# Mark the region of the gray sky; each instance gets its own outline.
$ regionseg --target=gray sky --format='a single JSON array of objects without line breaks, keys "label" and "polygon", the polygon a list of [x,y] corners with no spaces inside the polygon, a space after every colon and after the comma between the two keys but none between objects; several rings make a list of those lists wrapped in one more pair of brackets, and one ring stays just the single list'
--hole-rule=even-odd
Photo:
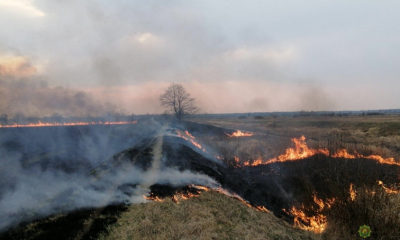
[{"label": "gray sky", "polygon": [[[396,0],[390,1],[330,1],[318,0],[296,1],[172,1],[18,0],[0,0],[0,93],[4,96],[0,101],[0,113],[5,112],[12,115],[19,111],[29,115],[48,115],[55,111],[65,115],[83,114],[87,111],[93,114],[111,109],[117,109],[129,113],[162,113],[163,109],[158,102],[158,97],[172,82],[181,83],[195,97],[200,108],[206,113],[233,112],[320,110],[358,110],[400,108],[400,23],[400,2]],[[84,109],[73,106],[83,101]],[[57,104],[48,104],[55,95]]]}]

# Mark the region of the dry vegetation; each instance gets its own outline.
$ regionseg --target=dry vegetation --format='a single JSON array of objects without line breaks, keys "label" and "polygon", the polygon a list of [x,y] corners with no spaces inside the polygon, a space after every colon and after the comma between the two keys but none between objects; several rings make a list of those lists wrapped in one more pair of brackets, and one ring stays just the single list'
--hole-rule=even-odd
[{"label": "dry vegetation", "polygon": [[372,189],[364,186],[355,189],[357,195],[355,199],[347,198],[343,199],[332,206],[332,208],[327,212],[328,222],[328,229],[322,234],[323,239],[355,239],[360,236],[357,231],[360,226],[367,224],[372,230],[371,239],[380,239],[385,240],[394,239],[400,239],[400,218],[399,214],[400,202],[400,194],[389,194],[380,186],[373,187]]},{"label": "dry vegetation", "polygon": [[[233,118],[209,119],[195,119],[191,121],[255,133],[252,137],[229,138],[225,137],[217,137],[205,134],[198,137],[216,152],[221,154],[221,158],[228,162],[233,162],[235,157],[239,157],[241,162],[248,161],[253,161],[260,158],[265,161],[284,153],[285,149],[293,146],[289,138],[297,138],[303,135],[307,137],[307,145],[312,148],[327,148],[332,153],[339,149],[347,149],[350,154],[356,152],[366,156],[374,154],[386,158],[390,157],[400,161],[400,116],[377,116],[319,117],[273,117],[260,119],[250,118],[243,119]],[[328,226],[320,237],[324,239],[354,239],[359,238],[358,231],[359,226],[366,224],[370,226],[372,230],[371,239],[400,239],[400,193],[387,193],[381,186],[371,184],[369,172],[366,172],[362,162],[352,171],[360,181],[356,187],[357,196],[354,200],[350,198],[348,186],[344,188],[339,184],[335,185],[341,179],[343,172],[349,172],[349,170],[337,165],[333,168],[327,163],[320,161],[313,166],[313,171],[319,171],[327,176],[326,181],[329,185],[329,191],[336,193],[336,201],[332,208],[320,212],[327,216]],[[395,190],[399,190],[399,184],[388,186]],[[314,203],[310,194],[308,201],[309,207]],[[314,188],[311,181],[308,181],[310,192]]]},{"label": "dry vegetation", "polygon": [[208,239],[291,239],[295,240],[304,239],[317,239],[315,235],[307,232],[292,228],[289,224],[275,217],[269,213],[258,212],[254,209],[248,207],[237,200],[212,191],[202,193],[199,197],[195,197],[181,202],[177,204],[168,199],[163,202],[155,202],[130,206],[129,210],[122,214],[117,224],[113,225],[108,228],[108,234],[104,234],[100,239]]},{"label": "dry vegetation", "polygon": [[400,159],[400,116],[396,115],[390,115],[386,116],[371,116],[323,117],[268,117],[261,119],[252,118],[250,117],[245,119],[229,118],[190,119],[191,121],[208,124],[225,128],[239,129],[243,131],[253,132],[254,136],[250,138],[219,138],[212,135],[208,135],[202,136],[202,140],[211,148],[216,148],[216,152],[227,154],[222,156],[229,158],[242,155],[243,160],[252,160],[257,159],[261,156],[264,159],[269,159],[283,153],[287,147],[291,145],[290,138],[298,138],[303,135],[307,138],[307,145],[313,148],[327,148],[332,151],[342,148],[350,150],[355,150],[362,154],[375,154],[385,157],[392,157],[396,159]]}]

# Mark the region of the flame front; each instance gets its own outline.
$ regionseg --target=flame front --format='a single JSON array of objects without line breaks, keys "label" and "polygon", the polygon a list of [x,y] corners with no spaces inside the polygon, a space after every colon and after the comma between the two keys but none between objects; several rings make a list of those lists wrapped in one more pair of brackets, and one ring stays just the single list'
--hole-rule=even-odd
[{"label": "flame front", "polygon": [[186,130],[185,132],[187,136],[188,136],[193,139],[194,139],[196,138],[192,135]]},{"label": "flame front", "polygon": [[258,159],[250,163],[250,160],[243,163],[244,166],[255,166],[263,164],[268,164],[278,162],[282,162],[299,160],[307,158],[312,156],[316,154],[320,154],[331,157],[336,158],[345,158],[349,159],[362,158],[374,160],[382,164],[396,165],[400,167],[400,162],[396,162],[394,158],[384,158],[380,156],[376,155],[364,155],[357,153],[352,154],[348,153],[346,149],[341,149],[337,151],[333,154],[330,154],[329,150],[324,148],[325,149],[312,149],[307,147],[305,140],[306,138],[303,136],[299,138],[292,138],[291,140],[294,142],[295,146],[294,148],[288,148],[285,153],[275,158],[273,158],[264,162],[260,159]]},{"label": "flame front", "polygon": [[1,125],[0,124],[0,128],[6,128],[25,127],[40,127],[59,126],[76,126],[95,125],[116,125],[131,124],[135,124],[138,122],[136,121],[125,121],[105,122],[81,122],[61,123],[43,123],[39,121],[38,123],[22,124]]},{"label": "flame front", "polygon": [[242,137],[249,136],[253,136],[253,133],[244,133],[239,130],[231,134],[227,134],[227,136],[232,137]]},{"label": "flame front", "polygon": [[[190,198],[200,196],[201,192],[212,190],[209,188],[204,186],[196,185],[190,185],[190,189],[192,189],[192,192],[180,192],[176,193],[172,196],[168,197],[169,198],[174,202],[178,204],[179,204],[179,200],[186,200]],[[220,187],[216,188],[213,188],[214,191],[221,193],[228,196],[236,199],[248,206],[262,212],[269,212],[269,210],[263,206],[253,205],[252,205],[241,197],[235,193],[232,193]],[[166,198],[161,198],[152,193],[151,192],[148,196],[144,195],[143,196],[144,199],[151,201],[159,202],[163,202]]]},{"label": "flame front", "polygon": [[181,130],[176,130],[177,135],[182,138],[188,141],[190,140],[191,143],[195,146],[200,149],[204,152],[206,152],[206,151],[200,144],[193,140],[194,139],[196,138],[187,131],[187,129],[185,132],[179,131]]}]

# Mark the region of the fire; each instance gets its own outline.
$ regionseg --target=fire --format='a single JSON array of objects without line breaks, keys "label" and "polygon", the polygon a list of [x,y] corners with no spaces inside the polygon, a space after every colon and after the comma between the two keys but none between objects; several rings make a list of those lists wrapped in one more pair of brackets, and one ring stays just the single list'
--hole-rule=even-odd
[{"label": "fire", "polygon": [[233,160],[233,162],[232,160],[229,164],[234,167],[237,168],[242,166],[240,162],[240,158],[236,156],[235,156]]},{"label": "fire", "polygon": [[239,130],[231,134],[227,134],[227,136],[232,137],[240,137],[249,136],[253,136],[253,133],[244,133]]},{"label": "fire", "polygon": [[396,165],[400,167],[400,162],[396,162],[394,158],[384,158],[380,156],[376,155],[364,155],[357,153],[352,154],[348,153],[346,149],[341,149],[334,153],[335,154],[330,154],[329,149],[312,149],[307,147],[305,140],[306,138],[303,136],[299,138],[292,138],[291,140],[294,142],[295,146],[294,148],[288,148],[285,153],[275,158],[273,158],[264,162],[260,159],[258,159],[251,163],[248,161],[243,164],[245,166],[255,166],[263,164],[268,164],[278,162],[282,162],[299,160],[307,158],[312,156],[316,154],[320,154],[331,157],[336,158],[345,158],[349,159],[362,158],[374,160],[382,164]]},{"label": "fire", "polygon": [[321,213],[325,208],[329,209],[336,200],[335,198],[329,199],[325,202],[317,197],[314,192],[313,197],[314,203],[320,208],[315,210],[317,214],[314,216],[307,216],[306,211],[307,210],[303,204],[299,209],[293,206],[289,211],[283,210],[288,213],[294,217],[294,226],[304,230],[312,231],[315,233],[322,233],[326,229],[327,223],[327,217]]},{"label": "fire", "polygon": [[354,201],[355,201],[357,194],[356,196],[356,191],[353,189],[354,185],[352,184],[350,184],[350,190],[349,188],[350,196],[351,200]]},{"label": "fire", "polygon": [[316,216],[307,216],[302,209],[304,209],[304,206],[302,206],[301,209],[297,209],[293,206],[289,212],[289,213],[294,216],[294,226],[304,230],[312,231],[315,233],[321,233],[326,229],[327,223],[327,217],[321,214],[317,214]]},{"label": "fire", "polygon": [[[192,143],[192,144],[201,149],[202,149],[202,146],[196,142],[192,139],[190,140]],[[204,148],[203,151],[205,151]]]},{"label": "fire", "polygon": [[295,138],[290,139],[295,143],[295,148],[290,148],[286,149],[286,153],[276,158],[271,159],[264,163],[262,164],[267,164],[277,162],[293,161],[310,157],[318,153],[323,153],[321,154],[329,155],[329,151],[326,149],[319,149],[315,150],[313,149],[309,149],[305,142],[306,138],[303,136],[297,139]]},{"label": "fire", "polygon": [[178,136],[186,140],[187,140],[189,139],[184,136],[178,131],[176,131]]},{"label": "fire", "polygon": [[199,190],[205,191],[209,191],[211,189],[209,188],[204,186],[196,185],[194,185],[190,186]]},{"label": "fire", "polygon": [[204,152],[206,152],[206,151],[200,144],[193,140],[195,137],[190,134],[187,130],[185,132],[179,131],[181,130],[176,130],[177,135],[182,138],[188,141],[190,140],[191,143],[195,146],[200,149]]},{"label": "fire", "polygon": [[6,128],[25,127],[39,127],[58,126],[75,126],[94,125],[116,125],[131,124],[135,124],[138,122],[136,121],[128,121],[108,122],[81,122],[61,123],[43,123],[39,121],[39,123],[21,124],[1,125],[0,124],[0,128]]},{"label": "fire", "polygon": [[[176,193],[172,196],[169,197],[173,202],[179,204],[180,199],[181,200],[187,200],[187,199],[200,196],[201,192],[212,190],[209,188],[204,186],[196,185],[190,185],[189,188],[193,189],[197,189],[194,191],[180,192]],[[262,212],[271,212],[266,208],[264,206],[252,205],[241,197],[235,193],[232,193],[220,187],[216,188],[213,188],[214,191],[221,193],[228,196],[236,199],[248,206]],[[151,201],[159,202],[163,202],[166,198],[161,198],[157,196],[153,193],[150,193],[148,196],[144,195],[143,196],[144,199]]]},{"label": "fire", "polygon": [[382,181],[378,181],[378,185],[382,186],[382,187],[385,191],[386,193],[391,194],[396,194],[400,193],[400,190],[393,190],[384,186]]},{"label": "fire", "polygon": [[250,161],[247,161],[242,164],[245,166],[255,166],[263,164],[262,161],[262,159],[258,159],[254,160],[251,164]]},{"label": "fire", "polygon": [[192,135],[186,130],[185,132],[187,136],[188,136],[193,139],[194,139],[196,138]]},{"label": "fire", "polygon": [[150,195],[150,196],[143,195],[143,198],[150,201],[161,202],[165,201],[163,200],[165,199],[162,199],[157,196]]}]

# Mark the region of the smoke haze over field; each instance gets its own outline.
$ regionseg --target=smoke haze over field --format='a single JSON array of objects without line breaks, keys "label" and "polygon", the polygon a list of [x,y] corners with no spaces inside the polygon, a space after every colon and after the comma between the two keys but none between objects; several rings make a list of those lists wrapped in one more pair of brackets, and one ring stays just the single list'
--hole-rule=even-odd
[{"label": "smoke haze over field", "polygon": [[[136,163],[138,156],[131,159],[125,155],[125,150],[132,148],[140,148],[142,141],[151,146],[151,139],[160,132],[161,126],[158,122],[150,119],[145,122],[132,125],[114,126],[92,126],[3,129],[0,141],[0,232],[19,223],[54,214],[64,213],[84,208],[96,208],[118,203],[136,203],[147,202],[142,196],[148,194],[150,185],[157,184],[164,184],[170,186],[184,186],[193,184],[211,187],[219,187],[218,183],[210,177],[201,173],[162,166],[162,171],[152,171],[142,168]],[[146,159],[146,163],[152,163],[153,159]],[[119,153],[117,162],[113,157]]]},{"label": "smoke haze over field", "polygon": [[398,63],[400,54],[398,1],[387,1],[383,3],[372,1],[355,2],[337,1],[332,2],[311,0],[295,3],[291,1],[209,1],[198,3],[187,1],[100,1],[0,0],[0,113],[12,115],[22,113],[26,115],[43,116],[57,112],[63,115],[100,115],[112,110],[130,114],[163,113],[157,97],[172,83],[180,83],[196,98],[201,111],[210,113],[227,112],[324,110],[354,110],[388,108],[399,108],[399,96],[396,90],[400,88]]}]

